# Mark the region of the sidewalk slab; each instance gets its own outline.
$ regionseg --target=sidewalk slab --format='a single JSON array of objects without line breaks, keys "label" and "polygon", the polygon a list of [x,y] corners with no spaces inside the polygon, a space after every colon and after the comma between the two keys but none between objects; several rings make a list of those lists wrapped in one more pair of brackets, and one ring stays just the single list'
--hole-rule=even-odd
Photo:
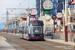
[{"label": "sidewalk slab", "polygon": [[4,37],[0,36],[0,50],[17,50],[15,48],[10,45],[10,44],[5,41],[6,39]]},{"label": "sidewalk slab", "polygon": [[75,43],[71,41],[65,42],[65,40],[55,39],[47,39],[47,38],[44,40],[48,41],[58,43],[67,45],[74,46],[75,48]]}]

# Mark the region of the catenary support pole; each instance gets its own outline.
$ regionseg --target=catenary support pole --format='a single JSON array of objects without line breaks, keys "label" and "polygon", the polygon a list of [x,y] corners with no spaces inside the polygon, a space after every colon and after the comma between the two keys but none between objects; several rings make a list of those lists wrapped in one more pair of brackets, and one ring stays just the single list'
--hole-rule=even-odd
[{"label": "catenary support pole", "polygon": [[41,13],[41,0],[40,1],[40,20],[42,20]]},{"label": "catenary support pole", "polygon": [[[12,35],[13,33],[13,15],[12,16]],[[13,12],[11,13],[13,14]]]},{"label": "catenary support pole", "polygon": [[[15,35],[16,33],[16,19],[15,20]],[[15,15],[16,13],[16,7],[15,9]],[[16,14],[15,17],[16,18]]]}]

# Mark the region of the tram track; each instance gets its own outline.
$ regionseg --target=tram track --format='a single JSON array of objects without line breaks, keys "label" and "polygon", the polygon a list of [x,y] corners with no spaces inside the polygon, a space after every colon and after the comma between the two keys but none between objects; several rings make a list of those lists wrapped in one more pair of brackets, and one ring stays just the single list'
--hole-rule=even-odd
[{"label": "tram track", "polygon": [[[13,39],[23,43],[34,47],[37,49],[44,50],[44,49],[32,44],[25,42],[25,41],[14,38]],[[14,41],[9,38],[6,38],[18,45],[25,49],[29,50],[29,49],[22,45]]]},{"label": "tram track", "polygon": [[[44,49],[37,46],[29,43],[25,41],[23,39],[19,41],[25,44],[27,44],[34,47],[38,49],[44,50]],[[20,40],[16,39],[14,39],[18,41]]]},{"label": "tram track", "polygon": [[[44,49],[35,45],[30,44],[30,41],[27,42],[25,41],[24,41],[24,39],[20,40],[20,42],[24,43],[40,49],[39,49],[44,50]],[[48,45],[46,45],[43,42],[44,46],[47,46],[47,47],[53,47],[53,46],[48,46]],[[18,40],[19,41],[18,39],[15,38],[15,40]],[[34,42],[34,41],[31,41],[31,42]],[[55,46],[54,48],[56,48]],[[29,42],[29,43],[28,42]],[[36,42],[35,43],[36,43]],[[53,45],[53,44],[52,45]]]},{"label": "tram track", "polygon": [[[44,48],[42,48],[35,45],[29,44],[31,43],[26,42],[22,39],[23,40],[17,39],[15,37],[11,39],[13,39],[16,40],[25,44],[27,44],[34,47],[39,48],[41,50],[47,50]],[[40,44],[45,46],[48,47],[54,48],[60,50],[61,50],[61,49],[51,46],[47,45],[43,43],[44,44],[37,42],[33,41],[33,43],[35,43],[40,45]],[[13,41],[9,38],[6,38],[13,42],[25,49],[29,50],[29,49],[20,44]]]},{"label": "tram track", "polygon": [[14,41],[9,38],[6,38],[9,40],[14,43],[27,50],[29,50],[29,49],[18,43]]},{"label": "tram track", "polygon": [[[15,36],[10,34],[11,35],[7,34],[2,34],[4,35],[0,34],[8,40],[12,42],[13,42],[13,43],[18,45],[26,50],[52,50],[53,49],[54,50],[64,50],[64,48],[62,49],[63,48],[54,47],[57,46],[66,46],[64,45],[63,45],[51,42],[45,41],[29,41],[22,39],[21,40],[19,36]],[[27,44],[27,46],[25,45],[23,44]],[[75,50],[75,49],[71,49],[71,50]],[[28,45],[29,47],[27,47]],[[32,47],[30,47],[30,46],[31,46]],[[35,48],[32,48],[33,47]],[[66,50],[66,49],[65,48],[65,50]],[[51,48],[51,49],[50,49],[50,48]]]},{"label": "tram track", "polygon": [[54,48],[58,50],[62,50],[62,49],[54,47],[53,46],[44,44],[45,43],[34,42],[35,43],[43,45],[49,47]]},{"label": "tram track", "polygon": [[[39,42],[35,42],[35,43],[47,46],[47,47],[51,47],[59,50],[62,50],[66,48],[61,49],[63,48],[57,48],[59,47],[50,46],[53,45],[58,46],[62,46],[62,47],[66,45],[60,45],[62,44],[57,45],[56,43],[54,44],[46,42],[49,44],[47,44],[46,44],[42,42],[43,43]],[[75,50],[75,49],[71,49],[71,50]],[[47,45],[50,44],[51,44],[51,45]],[[66,47],[68,47],[67,45]]]}]

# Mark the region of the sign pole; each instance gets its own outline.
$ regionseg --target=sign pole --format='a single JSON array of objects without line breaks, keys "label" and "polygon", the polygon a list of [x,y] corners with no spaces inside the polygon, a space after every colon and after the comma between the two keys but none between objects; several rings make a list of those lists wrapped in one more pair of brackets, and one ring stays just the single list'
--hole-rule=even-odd
[{"label": "sign pole", "polygon": [[41,13],[41,0],[40,1],[40,20],[42,20]]},{"label": "sign pole", "polygon": [[52,18],[54,21],[54,34],[55,32],[55,21],[57,17],[58,16],[53,15]]},{"label": "sign pole", "polygon": [[55,32],[55,19],[54,21],[54,34]]},{"label": "sign pole", "polygon": [[68,30],[67,23],[67,0],[65,0],[65,41],[68,42],[68,33],[67,28]]},{"label": "sign pole", "polygon": [[12,18],[12,35],[13,33],[13,16]]}]

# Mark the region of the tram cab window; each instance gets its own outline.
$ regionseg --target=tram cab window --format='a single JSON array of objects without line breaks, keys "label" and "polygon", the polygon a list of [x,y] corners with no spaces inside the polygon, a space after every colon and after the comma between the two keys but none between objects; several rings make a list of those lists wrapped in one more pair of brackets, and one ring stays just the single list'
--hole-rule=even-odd
[{"label": "tram cab window", "polygon": [[42,34],[42,26],[33,26],[33,34]]},{"label": "tram cab window", "polygon": [[33,35],[33,29],[32,31],[33,27],[32,29],[32,24],[30,24],[30,29],[29,27],[30,31],[29,29],[31,35],[32,33]]}]

